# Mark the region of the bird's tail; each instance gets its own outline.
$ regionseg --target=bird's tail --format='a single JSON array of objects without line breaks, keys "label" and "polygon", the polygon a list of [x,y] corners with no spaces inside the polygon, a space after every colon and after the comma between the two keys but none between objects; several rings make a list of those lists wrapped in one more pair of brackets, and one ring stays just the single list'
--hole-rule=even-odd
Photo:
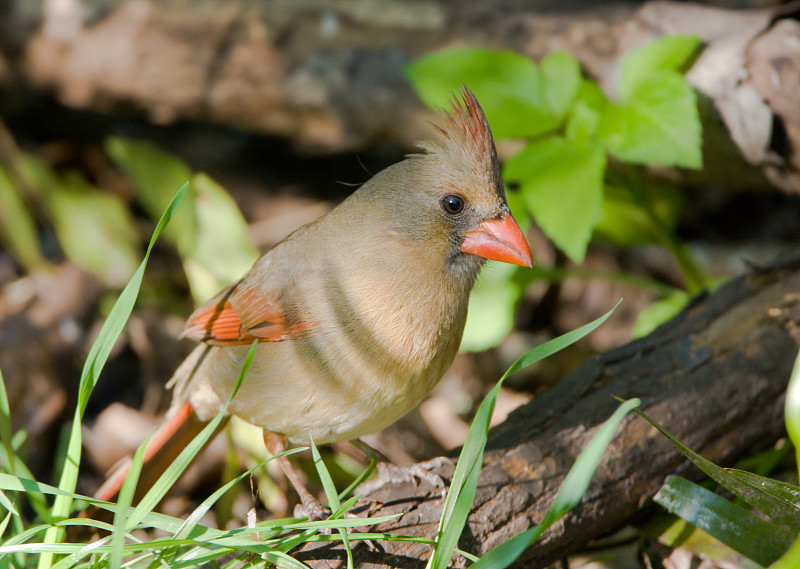
[{"label": "bird's tail", "polygon": [[[133,500],[134,505],[151,489],[166,469],[178,456],[200,433],[211,421],[200,417],[184,392],[191,383],[199,366],[207,352],[204,346],[200,346],[187,359],[176,372],[171,383],[176,386],[173,407],[169,412],[165,421],[152,436],[144,453],[143,463]],[[114,501],[130,471],[132,459],[127,456],[113,471],[95,494],[95,498],[105,501]],[[97,507],[90,507],[84,512],[83,516],[106,521],[110,513]],[[219,425],[215,433],[207,440],[207,445],[227,423],[227,416]]]}]

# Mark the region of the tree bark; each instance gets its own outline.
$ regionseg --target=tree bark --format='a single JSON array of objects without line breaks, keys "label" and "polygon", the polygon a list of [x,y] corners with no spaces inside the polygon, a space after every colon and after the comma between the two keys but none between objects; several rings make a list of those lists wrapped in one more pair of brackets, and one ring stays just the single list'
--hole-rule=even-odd
[{"label": "tree bark", "polygon": [[104,112],[137,108],[155,123],[200,120],[287,138],[304,151],[324,153],[358,150],[387,141],[407,147],[428,134],[429,110],[423,108],[402,72],[408,62],[436,49],[454,45],[479,45],[517,50],[536,59],[553,50],[564,49],[576,55],[586,71],[612,94],[619,61],[630,49],[664,34],[690,33],[702,36],[706,46],[688,76],[702,95],[707,165],[701,173],[670,172],[685,181],[731,188],[774,187],[793,192],[800,191],[800,96],[796,87],[800,66],[800,24],[774,9],[733,11],[681,2],[636,2],[623,0],[543,2],[469,0],[455,3],[438,0],[337,0],[284,0],[265,2],[210,0],[201,3],[163,0],[102,0],[38,4],[23,0],[0,2],[0,87],[9,90],[24,86],[53,91],[68,106]]},{"label": "tree bark", "polygon": [[[614,397],[642,399],[642,409],[694,450],[719,465],[730,466],[740,458],[772,445],[784,433],[783,412],[785,390],[800,340],[800,255],[766,268],[757,268],[725,285],[712,295],[696,299],[680,316],[647,337],[590,359],[553,389],[514,412],[504,423],[491,431],[477,493],[459,548],[479,555],[540,522],[577,455],[619,404]],[[673,473],[697,479],[702,474],[687,462],[674,446],[641,418],[631,415],[625,420],[608,449],[581,504],[556,525],[517,562],[518,567],[542,567],[577,550],[591,540],[618,529],[648,505],[668,474]],[[370,515],[404,514],[397,520],[374,528],[378,531],[434,538],[443,502],[438,490],[426,484],[390,483],[364,498],[365,508],[373,500]],[[422,567],[430,548],[411,542],[380,542],[381,551],[355,550],[361,568]],[[325,545],[300,551],[299,558],[317,567],[337,566],[343,558],[339,547]],[[453,471],[452,460],[434,471],[449,479]]]}]

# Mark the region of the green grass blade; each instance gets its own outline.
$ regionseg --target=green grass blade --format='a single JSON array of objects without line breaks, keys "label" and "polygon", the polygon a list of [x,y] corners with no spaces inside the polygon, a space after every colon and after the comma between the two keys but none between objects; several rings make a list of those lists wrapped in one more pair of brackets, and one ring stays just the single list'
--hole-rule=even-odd
[{"label": "green grass blade", "polygon": [[[19,516],[20,514],[15,507],[13,503],[10,499],[4,492],[0,492],[0,505],[5,509],[11,514],[15,516]],[[2,535],[2,531],[0,531],[0,535]]]},{"label": "green grass blade", "polygon": [[[340,509],[341,505],[340,499],[330,474],[322,459],[320,454],[312,438],[310,436],[310,445],[313,461],[327,498],[329,506],[333,511]],[[353,558],[346,528],[339,530],[346,553],[347,559],[347,569],[353,569]]]},{"label": "green grass blade", "polygon": [[593,475],[599,464],[603,455],[617,428],[627,414],[640,405],[640,399],[631,399],[622,403],[613,414],[603,425],[593,437],[590,443],[578,457],[565,478],[543,523],[548,522],[548,516],[552,519],[551,524],[577,505],[585,493]]},{"label": "green grass blade", "polygon": [[608,420],[601,426],[581,453],[566,476],[556,496],[540,524],[510,539],[489,551],[471,568],[475,569],[504,569],[510,565],[552,525],[578,504],[584,495],[606,449],[620,423],[641,402],[637,399],[631,399],[622,403]]},{"label": "green grass blade", "polygon": [[328,499],[329,506],[332,511],[337,510],[341,505],[335,486],[329,472],[322,459],[318,449],[312,438],[310,438],[310,445],[313,461],[324,490]]},{"label": "green grass blade", "polygon": [[[0,369],[0,443],[2,443],[2,451],[0,455],[0,464],[4,465],[8,473],[25,478],[33,479],[33,475],[16,452],[16,447],[14,443],[14,439],[10,413],[10,408],[2,373]],[[37,514],[44,521],[50,521],[50,507],[42,494],[37,492],[30,492],[25,494]],[[9,506],[3,503],[7,509],[12,510]]]},{"label": "green grass blade", "polygon": [[513,373],[567,347],[589,334],[606,321],[619,305],[619,301],[609,312],[592,322],[534,348],[515,361],[483,400],[474,418],[464,445],[460,454],[449,490],[446,497],[436,539],[437,545],[427,565],[428,569],[445,569],[449,563],[467,519],[475,494],[490,422],[497,396],[505,379]]},{"label": "green grass blade", "polygon": [[[205,515],[222,496],[242,480],[267,463],[271,459],[267,459],[258,464],[234,478],[215,491],[198,506],[187,518],[174,534],[172,538],[176,540],[180,540],[188,538],[199,523],[201,518]],[[178,548],[169,548],[172,550],[162,552],[158,560],[154,560],[153,563],[165,562],[169,566],[178,552]]]},{"label": "green grass blade", "polygon": [[0,473],[0,490],[9,491],[15,491],[27,493],[37,493],[56,496],[63,496],[72,499],[78,499],[102,504],[105,503],[86,496],[64,491],[56,487],[41,483],[31,478],[24,478],[12,474]]},{"label": "green grass blade", "polygon": [[118,508],[114,515],[113,522],[114,530],[111,536],[111,552],[109,564],[110,569],[117,569],[122,566],[123,548],[125,541],[125,528],[139,478],[144,460],[144,455],[151,438],[149,435],[133,455],[129,470],[120,489],[117,504]]},{"label": "green grass blade", "polygon": [[0,369],[0,441],[2,444],[4,452],[2,463],[10,473],[15,473],[14,463],[17,459],[13,444],[13,430],[10,413],[10,409],[2,371]]},{"label": "green grass blade", "polygon": [[182,539],[189,536],[194,528],[198,525],[200,520],[224,494],[233,488],[237,484],[270,461],[272,457],[257,464],[248,470],[231,480],[215,491],[207,498],[189,515],[184,523],[175,533],[174,537],[177,539]]},{"label": "green grass blade", "polygon": [[[778,484],[770,484],[766,486],[761,483],[768,479],[752,475],[743,476],[742,471],[734,471],[720,467],[702,457],[684,445],[642,411],[636,410],[638,414],[646,420],[669,439],[685,456],[709,477],[732,492],[738,497],[751,506],[758,509],[781,523],[786,523],[795,529],[798,525],[798,505],[796,500],[800,488],[789,485],[783,485],[783,491],[775,495],[771,491],[778,491]],[[794,495],[794,499],[789,499],[789,495]]]},{"label": "green grass blade", "polygon": [[278,567],[282,569],[284,568],[289,569],[309,569],[309,566],[293,558],[284,552],[275,551],[263,556],[267,561],[273,563]]},{"label": "green grass blade", "polygon": [[753,489],[753,499],[748,503],[780,524],[788,527],[800,535],[800,487],[784,482],[737,469],[725,469],[729,474],[736,478],[743,484]]},{"label": "green grass blade", "polygon": [[777,560],[792,544],[796,537],[796,533],[762,518],[708,490],[681,477],[670,475],[653,500],[671,512],[679,516],[755,562],[765,566]]},{"label": "green grass blade", "polygon": [[[81,375],[78,400],[70,434],[66,457],[59,484],[59,488],[69,493],[73,492],[76,486],[82,446],[81,433],[81,421],[90,395],[115,342],[125,325],[136,301],[148,259],[156,240],[175,213],[187,192],[189,187],[187,182],[177,193],[157,224],[142,262],[133,276],[124,289],[113,307],[88,355]],[[70,496],[58,495],[52,509],[54,520],[66,518],[71,508],[72,500]],[[63,531],[58,528],[52,528],[45,536],[45,543],[55,544],[62,539]],[[38,569],[48,569],[52,563],[52,554],[43,554],[39,560]]]},{"label": "green grass blade", "polygon": [[504,379],[513,373],[560,351],[576,342],[591,333],[604,323],[614,312],[622,302],[621,299],[612,309],[602,316],[597,319],[574,330],[566,333],[534,348],[518,359],[509,369],[504,375],[502,379]]},{"label": "green grass blade", "polygon": [[520,557],[528,547],[537,540],[547,529],[543,524],[539,524],[512,538],[502,543],[485,554],[470,568],[485,569],[499,569],[507,567]]},{"label": "green grass blade", "polygon": [[339,499],[342,500],[346,498],[350,494],[376,470],[377,461],[374,457],[370,457],[370,463],[364,471],[360,473],[356,479],[344,490],[339,495]]},{"label": "green grass blade", "polygon": [[127,529],[131,529],[142,521],[145,517],[163,498],[217,430],[220,424],[226,418],[228,406],[236,394],[251,365],[258,342],[254,341],[250,347],[234,388],[224,406],[217,414],[187,446],[165,470],[158,480],[149,490],[137,505],[127,522]]}]

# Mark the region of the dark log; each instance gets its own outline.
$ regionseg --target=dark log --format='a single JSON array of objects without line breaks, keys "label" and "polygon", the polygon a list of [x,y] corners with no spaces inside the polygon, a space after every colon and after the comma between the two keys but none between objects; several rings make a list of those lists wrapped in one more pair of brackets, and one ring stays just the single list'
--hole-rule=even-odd
[{"label": "dark log", "polygon": [[257,2],[209,0],[201,3],[163,0],[104,0],[39,4],[23,0],[0,2],[0,89],[12,90],[25,87],[54,92],[68,106],[106,112],[135,107],[157,124],[194,119],[287,138],[306,151],[327,153],[364,149],[386,140],[409,149],[415,140],[427,136],[430,112],[422,107],[403,73],[404,64],[433,50],[461,44],[513,49],[537,59],[551,51],[564,48],[577,56],[587,73],[612,92],[618,62],[630,49],[665,34],[688,33],[701,35],[706,47],[688,77],[703,95],[707,167],[699,174],[671,173],[693,183],[734,188],[775,187],[794,192],[800,191],[800,124],[795,77],[800,73],[800,26],[774,8],[736,11],[681,2],[636,2],[623,0],[544,2],[470,0],[456,3],[439,0],[345,0],[333,3],[304,0]]},{"label": "dark log", "polygon": [[[697,298],[679,317],[647,337],[592,358],[553,389],[516,411],[491,433],[475,501],[459,547],[479,555],[541,521],[569,468],[599,426],[611,415],[618,404],[614,397],[642,399],[642,409],[694,450],[721,466],[730,466],[740,458],[768,447],[785,434],[782,414],[786,386],[800,341],[800,255],[769,267],[757,268],[725,285],[713,294]],[[581,504],[553,528],[518,561],[517,567],[542,567],[577,550],[591,540],[618,529],[648,505],[667,475],[674,472],[697,480],[701,475],[667,440],[643,420],[631,414],[617,432]],[[364,507],[373,499],[372,516],[403,512],[399,520],[379,526],[376,530],[434,538],[443,500],[436,489],[425,484],[390,483],[365,498]],[[380,542],[381,552],[356,549],[361,568],[421,567],[429,554],[428,546],[403,542]],[[300,552],[299,557],[317,567],[336,566],[342,558],[340,549],[329,545]],[[445,478],[452,476],[453,464],[435,470]]]}]

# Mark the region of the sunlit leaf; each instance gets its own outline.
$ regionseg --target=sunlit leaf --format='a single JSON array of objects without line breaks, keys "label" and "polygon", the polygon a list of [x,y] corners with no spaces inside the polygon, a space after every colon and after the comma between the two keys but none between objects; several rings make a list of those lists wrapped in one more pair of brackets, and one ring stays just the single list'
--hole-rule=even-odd
[{"label": "sunlit leaf", "polygon": [[599,218],[603,193],[603,176],[606,164],[605,154],[600,146],[575,144],[561,137],[553,136],[530,144],[505,163],[504,176],[507,182],[517,182],[526,204],[534,219],[551,240],[574,261],[579,263],[583,260],[593,229]]},{"label": "sunlit leaf", "polygon": [[77,265],[94,274],[106,283],[115,286],[123,286],[136,270],[138,257],[138,233],[126,203],[116,196],[93,188],[79,174],[70,174],[59,180],[59,185],[48,190],[48,206],[60,244],[66,255]]},{"label": "sunlit leaf", "polygon": [[429,106],[447,108],[454,93],[458,93],[463,85],[468,86],[475,94],[486,114],[494,135],[499,138],[508,137],[533,136],[554,130],[561,124],[574,96],[579,81],[578,66],[572,57],[564,53],[554,54],[547,60],[546,81],[542,71],[530,58],[512,51],[467,47],[459,47],[431,53],[408,65],[406,71],[422,100]]},{"label": "sunlit leaf", "polygon": [[[708,476],[748,504],[775,520],[779,520],[785,524],[791,524],[795,532],[800,531],[800,518],[796,501],[787,499],[788,493],[777,493],[773,494],[774,486],[753,482],[762,478],[752,474],[744,477],[740,471],[722,468],[702,457],[684,445],[672,435],[643,412],[637,409],[638,414],[646,420],[664,435],[693,463]],[[800,492],[800,488],[795,491]]]},{"label": "sunlit leaf", "polygon": [[648,75],[640,81],[625,100],[609,105],[601,117],[598,129],[598,136],[608,151],[622,161],[637,164],[673,166],[695,169],[702,168],[701,127],[694,92],[683,76],[676,72],[668,70]]},{"label": "sunlit leaf", "polygon": [[540,66],[544,90],[544,99],[549,110],[555,117],[564,117],[572,105],[582,81],[579,63],[575,57],[566,51],[557,51],[548,54],[541,59]]},{"label": "sunlit leaf", "polygon": [[39,245],[39,238],[35,222],[24,202],[20,188],[15,184],[7,171],[0,166],[0,220],[0,240],[8,250],[25,269],[30,271],[43,264],[44,260]]},{"label": "sunlit leaf", "polygon": [[[131,178],[138,198],[152,219],[158,219],[169,203],[176,188],[192,178],[193,172],[183,161],[147,142],[120,137],[111,137],[105,141],[105,149],[116,165]],[[165,230],[165,236],[176,245],[181,253],[189,249],[194,242],[197,229],[193,211],[194,194],[190,192],[186,197],[184,205]]]},{"label": "sunlit leaf", "polygon": [[786,398],[784,410],[786,428],[790,438],[794,446],[798,460],[797,462],[800,466],[800,353],[796,358],[787,388]]},{"label": "sunlit leaf", "polygon": [[637,338],[643,337],[651,333],[658,327],[672,319],[684,308],[691,298],[690,294],[684,291],[676,290],[672,294],[660,300],[655,302],[640,312],[635,322],[631,333],[632,337]]},{"label": "sunlit leaf", "polygon": [[776,560],[789,548],[796,534],[788,529],[768,521],[708,490],[680,477],[671,474],[653,499],[669,511],[683,518],[732,548],[760,564],[765,566]]},{"label": "sunlit leaf", "polygon": [[519,269],[512,265],[504,263],[489,263],[481,272],[470,296],[467,319],[460,349],[464,351],[482,351],[498,345],[504,340],[513,327],[514,321],[514,309],[524,290],[511,276]]},{"label": "sunlit leaf", "polygon": [[184,257],[184,266],[195,299],[202,302],[211,297],[224,287],[240,278],[252,265],[260,255],[250,239],[246,222],[236,203],[222,187],[205,174],[197,174],[192,179],[192,187],[196,193],[193,202],[197,231],[195,243],[187,244],[188,251]]},{"label": "sunlit leaf", "polygon": [[684,70],[697,51],[702,41],[698,36],[677,34],[664,36],[632,51],[625,57],[621,65],[618,84],[620,100],[626,101],[635,97],[641,86],[652,75],[665,70],[680,72]]},{"label": "sunlit leaf", "polygon": [[166,231],[166,235],[178,248],[194,299],[199,303],[206,301],[224,287],[239,279],[251,266],[258,257],[258,252],[250,240],[245,219],[235,202],[219,184],[203,173],[193,174],[186,164],[174,156],[146,142],[114,137],[107,141],[106,148],[117,164],[132,177],[138,197],[154,219],[163,210],[165,198],[176,180],[192,180],[192,189],[183,207]]}]

